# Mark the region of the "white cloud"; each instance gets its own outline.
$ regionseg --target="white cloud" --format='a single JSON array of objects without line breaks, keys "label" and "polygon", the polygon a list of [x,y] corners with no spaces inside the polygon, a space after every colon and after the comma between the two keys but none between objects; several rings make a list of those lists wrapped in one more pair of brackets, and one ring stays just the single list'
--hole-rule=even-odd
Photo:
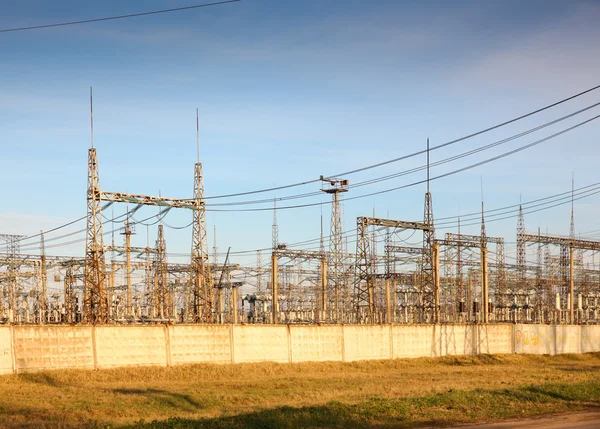
[{"label": "white cloud", "polygon": [[551,87],[554,94],[560,90],[573,91],[597,84],[598,71],[600,67],[600,48],[597,42],[600,38],[600,6],[591,4],[577,4],[570,15],[541,31],[535,32],[521,39],[517,39],[504,49],[491,51],[458,73],[456,79],[462,82],[478,82],[485,81],[487,85],[496,89],[504,87],[524,89],[531,91],[547,91]]}]

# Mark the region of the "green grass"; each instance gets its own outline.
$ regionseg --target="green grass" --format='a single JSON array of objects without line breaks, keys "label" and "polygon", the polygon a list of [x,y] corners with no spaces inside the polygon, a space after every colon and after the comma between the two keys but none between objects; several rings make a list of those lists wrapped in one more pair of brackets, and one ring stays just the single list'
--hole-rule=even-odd
[{"label": "green grass", "polygon": [[0,428],[132,427],[151,428],[221,427],[274,428],[319,427],[324,428],[357,427],[409,427],[415,425],[437,425],[498,420],[508,418],[588,409],[600,406],[600,352],[581,355],[541,356],[525,355],[490,355],[352,362],[323,362],[292,364],[263,363],[228,365],[205,364],[169,367],[130,367],[105,370],[67,370],[0,376]]},{"label": "green grass", "polygon": [[395,399],[388,399],[375,397],[361,403],[348,405],[337,402],[330,402],[322,406],[296,407],[285,406],[249,413],[205,419],[186,419],[176,418],[148,423],[140,422],[127,427],[152,429],[216,428],[223,429],[234,428],[257,429],[330,428],[400,428],[427,425],[443,426],[477,421],[496,420],[560,412],[600,408],[600,381],[588,381],[579,383],[550,383],[506,389],[490,390],[480,389],[470,390],[451,390],[426,396]]}]

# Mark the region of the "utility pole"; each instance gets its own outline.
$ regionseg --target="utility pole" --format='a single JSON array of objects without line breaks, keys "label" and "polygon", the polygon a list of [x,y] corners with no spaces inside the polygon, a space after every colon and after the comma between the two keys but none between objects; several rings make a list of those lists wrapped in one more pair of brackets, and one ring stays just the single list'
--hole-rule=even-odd
[{"label": "utility pole", "polygon": [[481,290],[481,296],[482,304],[481,302],[482,322],[487,324],[489,320],[489,296],[488,273],[488,258],[487,241],[484,217],[484,208],[483,197],[482,199],[482,209],[481,238]]},{"label": "utility pole", "polygon": [[164,238],[163,225],[159,223],[158,230],[158,237],[156,243],[155,277],[155,295],[156,315],[161,318],[168,318],[171,316],[170,311],[171,311],[168,286],[168,277],[166,255],[166,244]]},{"label": "utility pole", "polygon": [[127,316],[132,316],[132,294],[131,271],[131,235],[135,234],[135,230],[134,225],[129,222],[129,218],[127,218],[124,228],[123,232],[121,234],[125,236],[126,258],[126,275],[127,293],[126,300]]},{"label": "utility pole", "polygon": [[279,321],[279,308],[278,285],[278,258],[277,254],[278,240],[278,229],[276,213],[276,197],[274,200],[272,234],[272,243],[271,266],[271,286],[272,304],[271,308],[272,314],[272,323],[276,325]]},{"label": "utility pole", "polygon": [[40,251],[41,257],[40,264],[41,290],[41,294],[39,298],[39,319],[41,324],[45,324],[47,315],[47,278],[46,257],[43,231],[40,231]]}]

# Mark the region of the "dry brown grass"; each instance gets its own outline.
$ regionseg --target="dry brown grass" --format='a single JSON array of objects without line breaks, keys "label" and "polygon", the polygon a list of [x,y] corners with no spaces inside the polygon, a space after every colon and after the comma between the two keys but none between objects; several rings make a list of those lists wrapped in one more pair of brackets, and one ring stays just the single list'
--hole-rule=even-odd
[{"label": "dry brown grass", "polygon": [[94,371],[72,370],[14,375],[0,377],[0,426],[62,427],[103,425],[120,426],[141,421],[165,420],[171,417],[195,419],[237,415],[286,406],[299,407],[322,406],[334,401],[343,405],[359,404],[377,398],[382,400],[425,396],[442,392],[505,389],[520,386],[535,386],[547,383],[578,383],[599,380],[600,353],[582,355],[542,356],[515,355],[408,359],[345,363],[333,362],[294,364],[189,365],[165,368],[159,367],[141,367]]}]

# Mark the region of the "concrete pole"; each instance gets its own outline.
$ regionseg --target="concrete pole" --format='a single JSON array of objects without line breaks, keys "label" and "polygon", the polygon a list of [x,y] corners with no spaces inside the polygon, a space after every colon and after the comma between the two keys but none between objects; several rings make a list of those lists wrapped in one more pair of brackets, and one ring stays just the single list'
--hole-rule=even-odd
[{"label": "concrete pole", "polygon": [[132,305],[131,270],[131,232],[125,234],[126,242],[126,274],[127,292],[126,301],[127,314],[128,316],[132,315]]},{"label": "concrete pole", "polygon": [[440,248],[439,243],[433,243],[433,256],[434,286],[434,323],[440,323],[440,256]]},{"label": "concrete pole", "polygon": [[489,323],[488,305],[489,297],[488,289],[489,291],[488,278],[488,251],[485,247],[481,249],[481,271],[482,269],[481,277],[481,305],[482,323]]},{"label": "concrete pole", "polygon": [[574,249],[571,245],[570,250],[570,257],[569,261],[570,265],[569,288],[570,292],[569,293],[570,298],[569,303],[569,319],[570,317],[569,323],[574,325]]},{"label": "concrete pole", "polygon": [[108,311],[109,320],[112,315],[112,292],[114,291],[115,283],[115,274],[116,270],[115,266],[116,266],[114,259],[111,262],[111,267],[109,275],[109,286],[107,291]]},{"label": "concrete pole", "polygon": [[46,324],[47,304],[47,278],[46,257],[44,252],[41,257],[40,268],[42,289],[41,293],[40,308],[40,324]]},{"label": "concrete pole", "polygon": [[468,294],[467,311],[467,315],[471,315],[470,319],[474,322],[476,315],[474,311],[473,300],[473,287],[472,276],[473,272],[469,270],[468,281]]},{"label": "concrete pole", "polygon": [[375,296],[374,285],[375,279],[371,276],[367,279],[368,297],[368,323],[372,324],[376,322],[374,320],[375,314]]},{"label": "concrete pole", "polygon": [[64,287],[64,297],[65,315],[65,319],[67,319],[61,322],[65,322],[70,323],[74,321],[71,317],[75,318],[72,316],[72,312],[70,308],[70,303],[68,302],[72,299],[71,298],[69,291],[68,282],[69,282],[68,277],[68,272],[64,277],[64,281],[63,285]]},{"label": "concrete pole", "polygon": [[392,289],[391,293],[392,301],[392,318],[391,322],[394,323],[396,318],[397,302],[397,282],[396,278],[393,278],[392,283]]},{"label": "concrete pole", "polygon": [[236,287],[232,287],[232,302],[233,320],[233,324],[237,324],[239,323],[238,316],[238,288]]},{"label": "concrete pole", "polygon": [[385,323],[389,324],[392,322],[391,301],[391,290],[390,292],[391,281],[388,277],[385,280],[385,288],[386,310],[386,318]]},{"label": "concrete pole", "polygon": [[320,288],[320,309],[323,314],[323,320],[327,320],[327,262],[326,258],[321,258],[320,275],[320,283],[321,281]]},{"label": "concrete pole", "polygon": [[278,261],[277,254],[273,252],[271,259],[272,270],[271,271],[271,277],[272,299],[272,315],[273,323],[276,324],[279,322],[279,313],[278,290]]}]

